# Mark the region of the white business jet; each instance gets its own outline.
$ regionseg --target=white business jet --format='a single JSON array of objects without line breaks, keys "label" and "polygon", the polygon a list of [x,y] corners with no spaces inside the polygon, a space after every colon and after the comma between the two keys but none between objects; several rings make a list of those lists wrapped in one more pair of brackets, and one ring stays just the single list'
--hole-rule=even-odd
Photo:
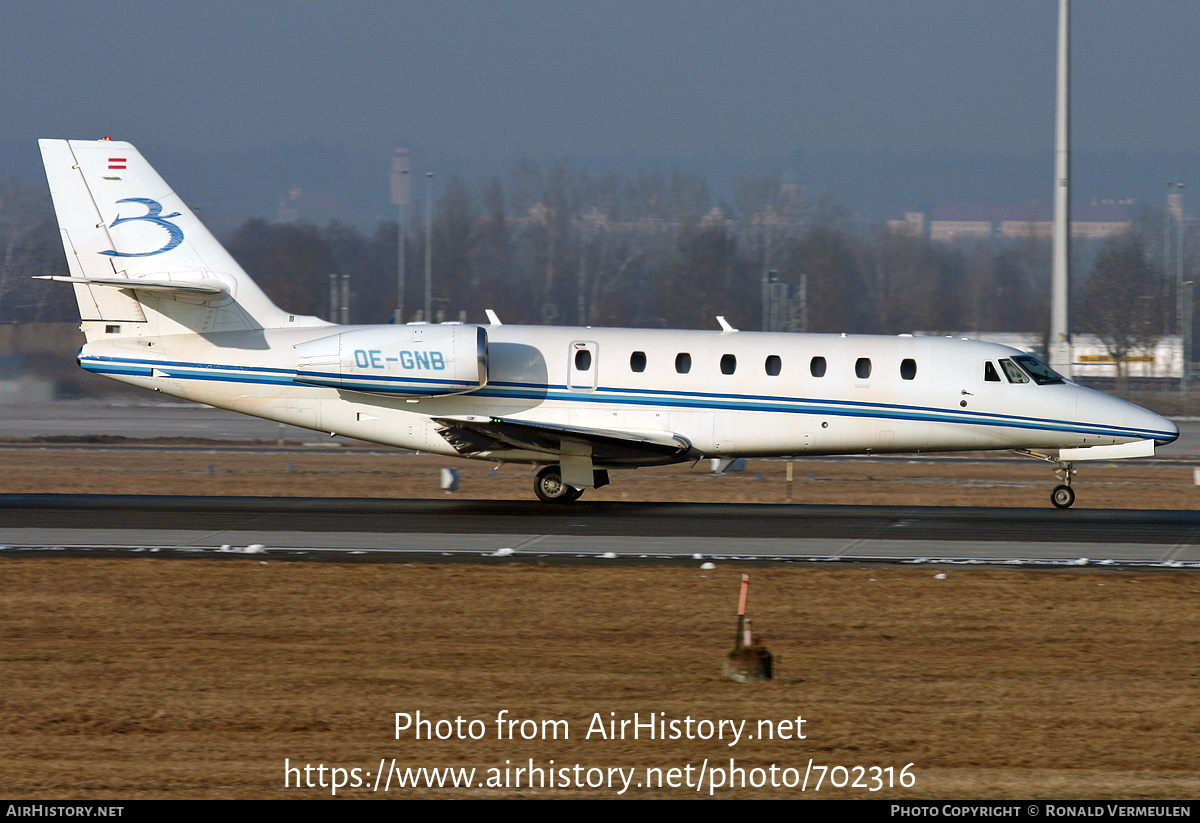
[{"label": "white business jet", "polygon": [[642,330],[503,325],[491,311],[488,325],[436,324],[341,326],[284,311],[274,305],[130,143],[105,141],[41,140],[40,144],[70,273],[48,278],[73,284],[87,341],[77,357],[82,368],[148,389],[284,423],[412,450],[538,467],[534,492],[544,501],[569,501],[609,482],[609,470],[718,458],[725,467],[736,458],[1010,449],[1055,463],[1060,482],[1051,495],[1055,507],[1072,505],[1071,461],[1148,456],[1178,437],[1178,426],[1156,414],[1065,380],[1034,357],[1006,346],[949,338],[739,332],[719,317],[720,331]]}]

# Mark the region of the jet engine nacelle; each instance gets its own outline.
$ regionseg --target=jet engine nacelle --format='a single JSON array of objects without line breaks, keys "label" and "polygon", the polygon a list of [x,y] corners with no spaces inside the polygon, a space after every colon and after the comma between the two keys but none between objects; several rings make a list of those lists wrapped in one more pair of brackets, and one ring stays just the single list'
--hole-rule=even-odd
[{"label": "jet engine nacelle", "polygon": [[295,382],[374,394],[404,397],[427,397],[466,393],[486,386],[488,377],[486,328],[470,325],[431,325],[415,324],[384,327],[375,326],[346,331],[294,346],[298,356]]}]

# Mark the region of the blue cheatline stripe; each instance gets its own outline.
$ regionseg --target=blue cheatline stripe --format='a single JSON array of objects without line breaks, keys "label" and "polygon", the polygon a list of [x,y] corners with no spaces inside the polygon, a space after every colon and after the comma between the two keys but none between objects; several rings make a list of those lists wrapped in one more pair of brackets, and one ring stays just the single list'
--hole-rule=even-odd
[{"label": "blue cheatline stripe", "polygon": [[[765,395],[735,394],[712,394],[696,392],[623,388],[601,386],[595,393],[586,395],[598,402],[621,403],[626,401],[606,398],[598,393],[629,394],[645,398],[635,405],[660,405],[702,408],[714,407],[705,399],[714,397],[738,401],[754,401],[753,405],[727,406],[733,409],[794,412],[810,414],[831,414],[840,416],[875,417],[982,425],[991,425],[1144,437],[1174,437],[1174,433],[1101,424],[1092,424],[987,412],[945,410],[934,407],[809,398],[793,398]],[[552,390],[567,388],[562,386],[496,381],[477,394],[529,399],[544,397],[565,400],[582,400],[585,396],[575,392],[551,394]],[[518,392],[503,394],[499,392],[508,387],[535,389],[533,394]]]},{"label": "blue cheatline stripe", "polygon": [[[469,393],[473,396],[514,400],[565,401],[628,406],[770,412],[860,418],[874,418],[1115,436],[1160,439],[1176,436],[1169,432],[994,413],[946,410],[929,407],[761,395],[729,394],[605,387],[585,393],[569,390],[563,385],[499,381]],[[80,359],[81,367],[98,374],[152,377],[155,367],[175,379],[285,386],[317,386],[296,382],[297,371],[278,368],[89,356]],[[475,384],[467,382],[416,378],[368,378],[394,380],[391,385],[360,383],[327,373],[315,373],[325,377],[342,379],[344,389],[405,395],[404,382],[425,383],[416,387],[427,393],[434,382],[459,387],[442,393],[450,394]]]},{"label": "blue cheatline stripe", "polygon": [[475,382],[434,378],[409,377],[401,378],[386,376],[364,375],[348,379],[336,374],[319,372],[299,374],[293,371],[261,367],[212,365],[173,361],[143,360],[134,361],[121,358],[105,357],[85,357],[80,360],[81,366],[90,371],[102,374],[122,374],[151,377],[155,368],[172,378],[178,379],[275,385],[297,385],[297,378],[310,377],[341,381],[341,386],[319,383],[307,384],[384,394],[388,393],[407,394],[406,387],[419,388],[424,394],[454,394],[477,386]]},{"label": "blue cheatline stripe", "polygon": [[297,379],[308,377],[314,377],[342,381],[343,388],[349,388],[347,384],[353,381],[365,381],[362,385],[371,385],[374,380],[376,385],[413,383],[424,385],[445,385],[466,388],[479,385],[475,382],[440,378],[403,377],[357,374],[350,378],[340,374],[319,372],[305,372],[293,372]]},{"label": "blue cheatline stripe", "polygon": [[[824,403],[837,401],[793,401],[785,403],[736,404],[717,399],[685,398],[641,398],[635,401],[589,393],[586,398],[588,402],[620,405],[772,412],[862,418],[876,418],[982,426],[1128,437],[1155,438],[1175,437],[1172,433],[1036,418],[1028,418],[982,413],[959,413],[934,409],[920,411],[885,405],[842,408],[823,405],[806,405],[811,402]],[[494,388],[490,385],[472,395],[513,399],[536,399],[578,401],[585,399],[580,394],[554,391],[539,392],[509,391]]]}]

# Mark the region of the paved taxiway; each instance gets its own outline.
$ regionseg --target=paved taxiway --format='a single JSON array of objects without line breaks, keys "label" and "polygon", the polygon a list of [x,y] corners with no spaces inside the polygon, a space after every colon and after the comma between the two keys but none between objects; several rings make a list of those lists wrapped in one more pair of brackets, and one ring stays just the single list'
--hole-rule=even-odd
[{"label": "paved taxiway", "polygon": [[34,438],[75,438],[101,436],[114,436],[135,439],[160,438],[191,438],[246,441],[273,441],[280,438],[307,443],[328,443],[331,439],[328,433],[308,430],[233,412],[170,399],[159,402],[131,402],[88,400],[6,404],[0,408],[0,438],[22,440]]},{"label": "paved taxiway", "polygon": [[1154,566],[1200,569],[1200,512],[1122,511],[1032,509],[578,502],[563,508],[528,502],[291,498],[244,498],[65,495],[0,495],[0,543],[8,555],[39,549],[82,552],[148,550],[194,556],[262,544],[268,554],[394,560],[492,556],[554,560],[706,560],[862,562],[978,562],[1017,564]]}]

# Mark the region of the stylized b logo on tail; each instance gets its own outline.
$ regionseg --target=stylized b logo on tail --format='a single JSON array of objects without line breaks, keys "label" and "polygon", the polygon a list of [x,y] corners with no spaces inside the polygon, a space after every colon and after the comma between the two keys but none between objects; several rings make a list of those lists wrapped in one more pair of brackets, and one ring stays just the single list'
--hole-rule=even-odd
[{"label": "stylized b logo on tail", "polygon": [[165,216],[161,215],[163,206],[157,201],[146,198],[127,198],[116,202],[121,203],[139,203],[147,207],[147,214],[133,217],[118,217],[110,224],[109,229],[123,223],[137,221],[148,221],[165,229],[169,236],[168,242],[161,248],[153,251],[137,253],[120,252],[113,250],[102,251],[101,254],[119,257],[144,257],[156,255],[170,250],[178,246],[184,240],[184,231],[168,220],[182,215],[177,212]]}]

